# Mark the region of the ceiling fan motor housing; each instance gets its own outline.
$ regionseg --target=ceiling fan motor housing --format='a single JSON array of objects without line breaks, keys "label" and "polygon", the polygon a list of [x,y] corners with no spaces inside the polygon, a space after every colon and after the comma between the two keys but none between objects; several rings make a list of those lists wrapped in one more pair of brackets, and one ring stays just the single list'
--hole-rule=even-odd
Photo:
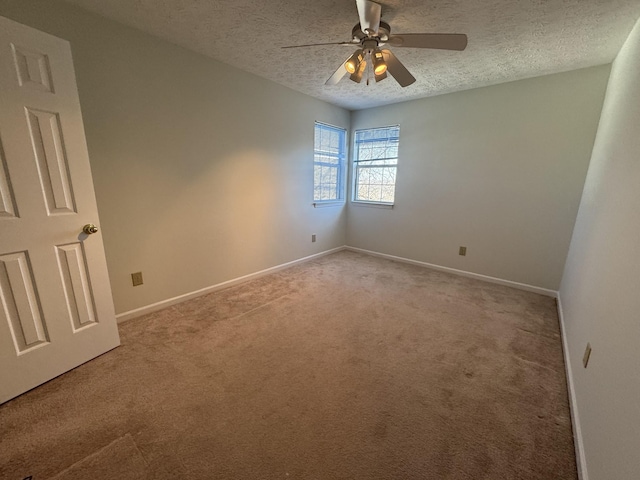
[{"label": "ceiling fan motor housing", "polygon": [[378,31],[376,35],[370,36],[366,33],[362,31],[361,24],[359,23],[354,26],[352,30],[352,38],[355,43],[361,43],[368,39],[376,39],[379,44],[383,44],[387,42],[390,36],[391,28],[389,24],[383,21],[380,21]]}]

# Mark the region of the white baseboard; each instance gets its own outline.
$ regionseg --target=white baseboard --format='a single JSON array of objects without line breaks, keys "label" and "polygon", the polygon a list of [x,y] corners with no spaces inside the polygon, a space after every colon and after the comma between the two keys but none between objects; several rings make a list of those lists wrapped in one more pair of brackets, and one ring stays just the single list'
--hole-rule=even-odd
[{"label": "white baseboard", "polygon": [[342,246],[322,252],[233,279],[214,285],[125,312],[115,315],[119,323],[166,308],[175,304],[219,290],[226,288],[282,270],[307,261],[343,250],[348,250],[424,267],[507,286],[556,298],[558,293],[552,290],[484,275],[451,268],[391,255],[349,246]]},{"label": "white baseboard", "polygon": [[345,249],[345,246],[341,246],[279,265],[253,273],[239,277],[214,285],[148,305],[122,313],[116,315],[117,322],[121,323],[134,318],[163,309],[176,304],[219,290],[226,288],[276,272],[317,258],[331,254]]},{"label": "white baseboard", "polygon": [[344,249],[352,251],[380,257],[401,262],[420,266],[457,275],[482,280],[488,282],[511,287],[518,289],[536,293],[554,298],[557,298],[557,291],[512,281],[489,276],[442,266],[396,256],[363,249],[354,247],[346,246]]},{"label": "white baseboard", "polygon": [[574,436],[574,443],[577,463],[578,477],[581,480],[588,480],[588,475],[583,440],[579,418],[576,394],[574,384],[565,325],[560,293],[558,291],[557,302],[557,307],[559,319],[562,340],[564,359],[569,395],[571,418]]}]

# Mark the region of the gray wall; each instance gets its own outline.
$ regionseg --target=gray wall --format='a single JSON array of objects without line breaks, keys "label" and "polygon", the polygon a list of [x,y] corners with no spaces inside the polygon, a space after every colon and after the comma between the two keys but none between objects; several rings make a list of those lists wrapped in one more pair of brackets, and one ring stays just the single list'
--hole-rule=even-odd
[{"label": "gray wall", "polygon": [[[395,205],[392,210],[350,205],[348,211],[347,242],[352,246],[555,290],[559,285],[592,149],[610,66],[601,66],[356,112],[352,113],[352,129],[400,124],[400,150]],[[467,246],[467,257],[458,256],[458,246]]]},{"label": "gray wall", "polygon": [[[317,100],[57,1],[1,0],[0,14],[70,41],[72,48],[116,312],[121,313],[345,244],[345,208],[312,208],[313,120],[317,120],[349,128],[350,112]],[[129,274],[142,270],[146,284],[133,288]],[[317,243],[311,243],[311,233],[317,234]]]},{"label": "gray wall", "polygon": [[[589,480],[634,480],[640,478],[640,358],[638,351],[640,340],[640,252],[637,247],[640,236],[640,78],[640,24],[639,20],[613,65],[601,119],[560,291],[569,356],[588,471]],[[587,341],[593,348],[588,368],[584,370],[581,361]]]}]

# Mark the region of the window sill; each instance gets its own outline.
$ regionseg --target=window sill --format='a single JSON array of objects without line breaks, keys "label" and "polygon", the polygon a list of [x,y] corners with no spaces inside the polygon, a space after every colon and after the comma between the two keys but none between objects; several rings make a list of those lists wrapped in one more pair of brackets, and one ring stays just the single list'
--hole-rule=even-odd
[{"label": "window sill", "polygon": [[312,203],[312,204],[314,208],[319,208],[330,207],[341,206],[345,204],[345,202],[343,201],[319,201]]},{"label": "window sill", "polygon": [[377,208],[388,209],[393,209],[395,204],[385,203],[363,202],[361,201],[353,201],[350,203],[354,206],[363,207]]}]

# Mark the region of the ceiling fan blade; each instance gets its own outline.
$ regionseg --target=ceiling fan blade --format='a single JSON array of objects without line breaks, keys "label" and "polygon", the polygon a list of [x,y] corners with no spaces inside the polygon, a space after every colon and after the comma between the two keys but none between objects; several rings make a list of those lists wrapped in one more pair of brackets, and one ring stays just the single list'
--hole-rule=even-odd
[{"label": "ceiling fan blade", "polygon": [[284,46],[280,48],[287,49],[292,48],[309,47],[316,46],[337,45],[354,45],[354,42],[328,42],[328,43],[306,44],[301,45],[285,46]]},{"label": "ceiling fan blade", "polygon": [[412,75],[390,50],[384,49],[382,52],[385,62],[387,65],[387,70],[403,88],[415,82],[417,80]]},{"label": "ceiling fan blade", "polygon": [[392,46],[397,47],[426,48],[462,51],[466,48],[468,40],[466,34],[447,34],[428,33],[424,34],[408,34],[392,35],[387,43]]},{"label": "ceiling fan blade", "polygon": [[378,32],[381,16],[381,5],[369,0],[356,0],[356,4],[359,15],[361,30],[366,33],[368,30],[371,34],[375,34]]},{"label": "ceiling fan blade", "polygon": [[350,55],[338,68],[333,74],[325,83],[325,85],[336,85],[347,73],[347,69],[346,71],[345,65],[347,62],[351,57]]}]

